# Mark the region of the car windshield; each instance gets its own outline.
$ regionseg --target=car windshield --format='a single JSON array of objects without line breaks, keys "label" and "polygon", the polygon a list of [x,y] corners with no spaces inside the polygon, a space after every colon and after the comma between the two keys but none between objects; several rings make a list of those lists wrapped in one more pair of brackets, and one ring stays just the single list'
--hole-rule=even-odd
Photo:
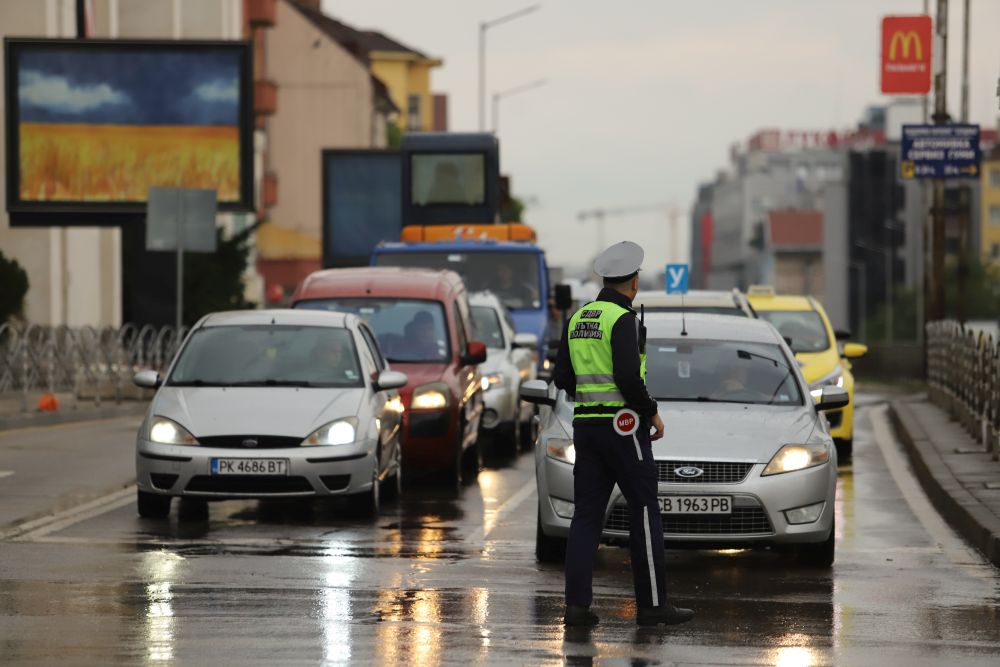
[{"label": "car windshield", "polygon": [[542,297],[540,287],[538,257],[535,253],[517,252],[407,252],[403,253],[383,252],[376,255],[376,266],[416,267],[453,270],[460,275],[470,291],[492,291],[508,309],[540,309]]},{"label": "car windshield", "polygon": [[788,342],[793,352],[821,352],[830,348],[830,343],[824,323],[818,312],[811,310],[801,311],[756,311],[759,317],[771,323]]},{"label": "car windshield", "polygon": [[732,306],[689,306],[683,308],[679,306],[650,306],[646,305],[644,309],[646,313],[678,313],[682,312],[687,313],[729,315],[732,316],[747,317],[746,313],[738,307]]},{"label": "car windshield", "polygon": [[445,362],[451,357],[444,309],[440,302],[427,300],[383,298],[334,298],[302,301],[296,304],[296,308],[315,309],[354,313],[364,320],[375,334],[383,354],[389,362]]},{"label": "car windshield", "polygon": [[647,342],[647,382],[651,395],[658,400],[673,401],[723,402],[776,405],[802,405],[803,397],[788,361],[779,345],[732,341],[690,341],[653,339]]},{"label": "car windshield", "polygon": [[504,336],[496,310],[487,306],[472,306],[471,309],[475,338],[485,343],[488,348],[495,349],[504,349]]},{"label": "car windshield", "polygon": [[359,387],[363,384],[353,337],[346,328],[276,325],[254,325],[250,326],[214,326],[197,329],[186,344],[167,382],[170,386],[283,386],[306,387]]}]

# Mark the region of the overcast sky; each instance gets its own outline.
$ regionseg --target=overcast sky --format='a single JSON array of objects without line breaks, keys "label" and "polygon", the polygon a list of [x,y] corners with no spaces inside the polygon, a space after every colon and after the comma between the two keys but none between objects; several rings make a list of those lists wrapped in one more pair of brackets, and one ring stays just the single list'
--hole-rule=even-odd
[{"label": "overcast sky", "polygon": [[[487,96],[545,77],[547,85],[501,101],[500,135],[502,168],[511,175],[516,194],[533,202],[524,218],[536,228],[552,264],[579,263],[583,255],[592,256],[596,240],[592,223],[577,223],[578,210],[670,202],[687,213],[699,184],[727,164],[728,147],[760,128],[807,129],[845,129],[855,124],[866,106],[886,100],[879,92],[880,19],[883,15],[921,13],[924,0],[623,0],[541,0],[539,11],[487,31]],[[451,130],[478,129],[477,67],[478,24],[533,4],[534,0],[323,0],[326,12],[357,27],[378,29],[445,62],[433,73],[433,90],[448,93]],[[971,0],[970,121],[995,127],[998,114],[997,79],[1000,74],[1000,0]],[[668,260],[687,259],[686,217],[680,243],[672,243],[666,213],[651,213],[607,220],[607,242],[630,238],[646,245],[648,270]],[[949,111],[958,116],[962,0],[950,1]]]}]

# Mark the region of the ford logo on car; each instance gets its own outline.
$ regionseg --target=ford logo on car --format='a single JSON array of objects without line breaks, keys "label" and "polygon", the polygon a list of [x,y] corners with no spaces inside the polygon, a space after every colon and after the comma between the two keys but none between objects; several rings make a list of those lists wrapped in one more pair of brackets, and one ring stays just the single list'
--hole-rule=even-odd
[{"label": "ford logo on car", "polygon": [[253,438],[247,438],[242,441],[242,445],[247,448],[256,448],[259,443],[257,439]]},{"label": "ford logo on car", "polygon": [[674,472],[677,476],[685,478],[695,478],[701,476],[704,472],[702,469],[694,466],[675,467]]}]

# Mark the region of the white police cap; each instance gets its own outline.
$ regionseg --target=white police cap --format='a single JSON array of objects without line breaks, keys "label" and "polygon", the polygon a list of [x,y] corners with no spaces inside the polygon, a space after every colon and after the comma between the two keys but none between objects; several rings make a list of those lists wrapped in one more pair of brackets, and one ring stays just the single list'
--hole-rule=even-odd
[{"label": "white police cap", "polygon": [[644,251],[638,244],[628,241],[623,241],[608,248],[596,257],[593,267],[594,271],[600,278],[624,278],[630,276],[639,271],[644,257]]}]

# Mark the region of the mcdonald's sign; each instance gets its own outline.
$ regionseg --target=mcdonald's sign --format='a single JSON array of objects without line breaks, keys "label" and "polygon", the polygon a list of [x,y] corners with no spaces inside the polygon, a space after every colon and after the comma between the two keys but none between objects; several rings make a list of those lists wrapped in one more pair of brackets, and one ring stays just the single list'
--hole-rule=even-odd
[{"label": "mcdonald's sign", "polygon": [[881,92],[885,94],[926,94],[930,91],[932,78],[931,52],[932,48],[932,19],[926,15],[912,16],[885,16],[882,21],[881,82]]}]

